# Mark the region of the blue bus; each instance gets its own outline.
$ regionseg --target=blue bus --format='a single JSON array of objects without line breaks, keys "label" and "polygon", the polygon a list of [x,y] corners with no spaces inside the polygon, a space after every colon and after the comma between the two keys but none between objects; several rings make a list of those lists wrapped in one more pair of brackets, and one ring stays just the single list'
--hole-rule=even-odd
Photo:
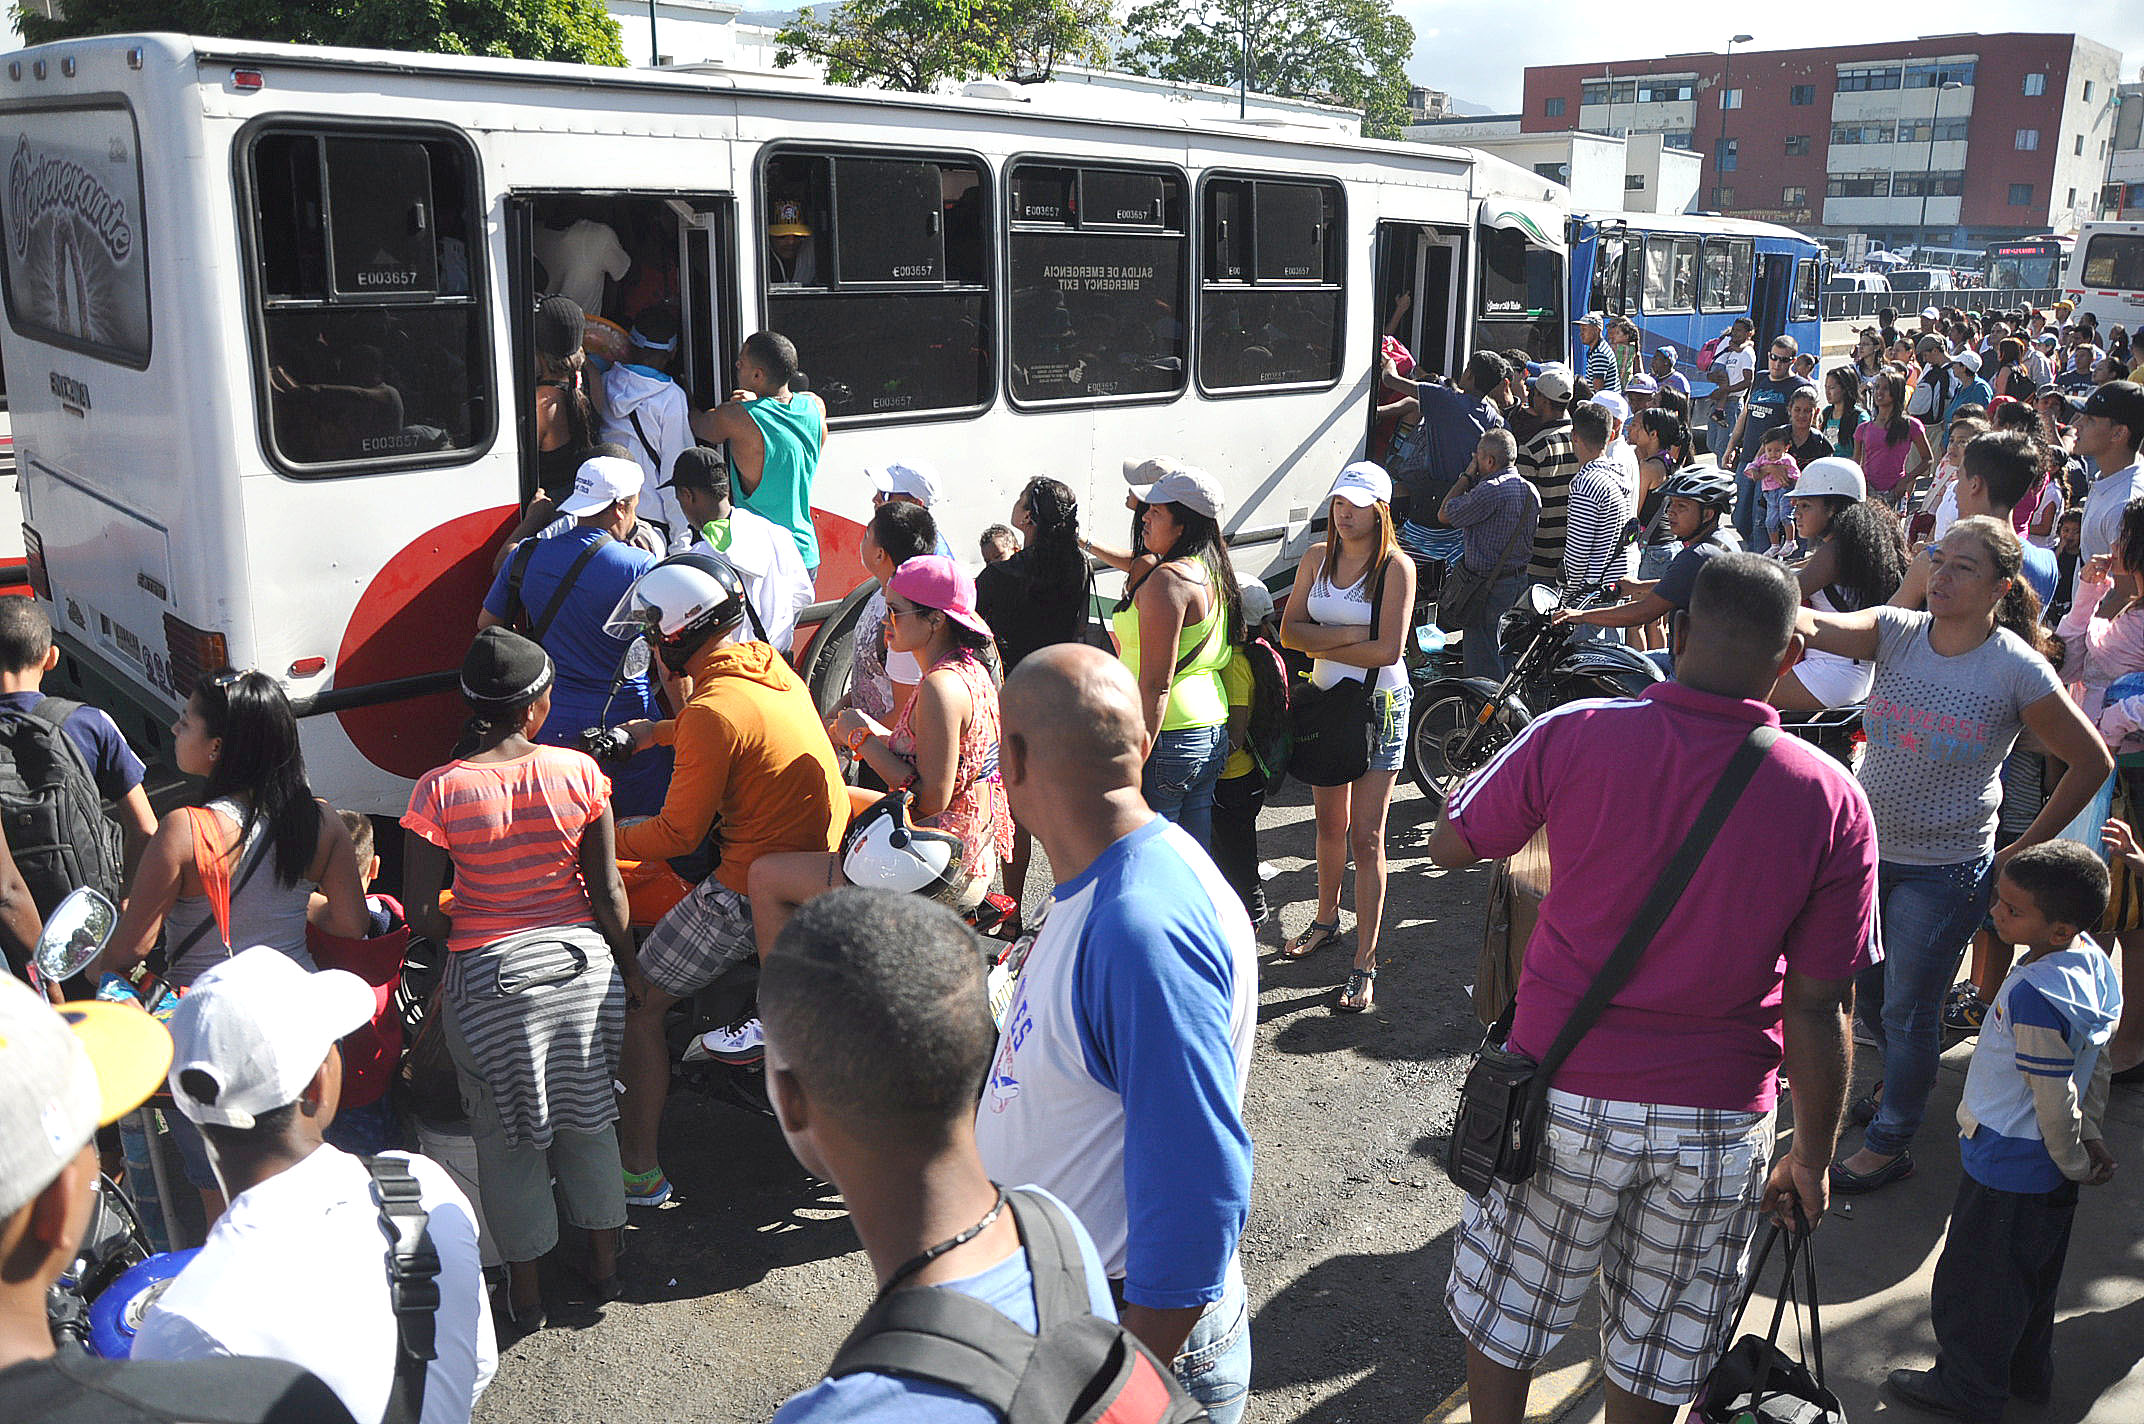
[{"label": "blue bus", "polygon": [[1802,351],[1822,353],[1820,298],[1826,253],[1817,241],[1775,224],[1727,217],[1634,213],[1574,213],[1569,220],[1569,290],[1574,363],[1581,360],[1577,320],[1591,310],[1626,316],[1638,326],[1644,361],[1663,344],[1677,349],[1677,367],[1700,395],[1711,389],[1710,380],[1695,369],[1696,351],[1743,315],[1753,319],[1759,352],[1780,334],[1793,337]]}]

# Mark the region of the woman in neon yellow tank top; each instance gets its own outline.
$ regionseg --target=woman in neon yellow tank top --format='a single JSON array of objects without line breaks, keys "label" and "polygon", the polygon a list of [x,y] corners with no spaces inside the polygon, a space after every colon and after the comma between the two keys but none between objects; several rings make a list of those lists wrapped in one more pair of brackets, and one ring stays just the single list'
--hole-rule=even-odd
[{"label": "woman in neon yellow tank top", "polygon": [[1111,621],[1121,656],[1139,683],[1142,711],[1152,743],[1144,771],[1143,795],[1155,812],[1179,824],[1204,847],[1210,845],[1214,790],[1227,758],[1227,698],[1220,676],[1242,631],[1236,580],[1219,526],[1222,504],[1217,483],[1206,473],[1166,456],[1126,465],[1126,475],[1145,508],[1140,527],[1142,543],[1161,562],[1129,586]]}]

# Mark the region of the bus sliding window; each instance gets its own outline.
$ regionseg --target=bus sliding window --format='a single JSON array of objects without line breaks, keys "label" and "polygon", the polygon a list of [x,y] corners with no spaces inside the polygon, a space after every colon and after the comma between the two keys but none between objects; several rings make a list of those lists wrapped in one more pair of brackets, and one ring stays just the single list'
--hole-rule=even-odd
[{"label": "bus sliding window", "polygon": [[1183,316],[1186,249],[1184,179],[1174,172],[1085,168],[1022,162],[1009,172],[1011,316],[1008,335],[1012,395],[1021,403],[1166,395],[1185,387],[1187,331]]},{"label": "bus sliding window", "polygon": [[1753,242],[1746,239],[1709,238],[1704,241],[1702,253],[1702,309],[1708,312],[1743,313],[1750,309],[1753,274]]},{"label": "bus sliding window", "polygon": [[984,170],[977,160],[899,154],[817,153],[783,149],[769,156],[760,175],[762,207],[774,225],[809,227],[809,236],[788,272],[771,258],[765,290],[767,326],[794,341],[809,387],[825,401],[830,417],[886,417],[983,407],[991,396],[992,304]]},{"label": "bus sliding window", "polygon": [[356,468],[447,459],[487,444],[492,435],[490,361],[480,304],[474,299],[472,234],[480,230],[468,151],[458,140],[397,130],[385,132],[267,132],[256,137],[248,151],[251,248],[269,449],[291,474],[338,474]]},{"label": "bus sliding window", "polygon": [[1210,390],[1331,383],[1339,377],[1344,328],[1342,196],[1337,184],[1222,178],[1207,181],[1202,197],[1206,235],[1198,315],[1200,384]]}]

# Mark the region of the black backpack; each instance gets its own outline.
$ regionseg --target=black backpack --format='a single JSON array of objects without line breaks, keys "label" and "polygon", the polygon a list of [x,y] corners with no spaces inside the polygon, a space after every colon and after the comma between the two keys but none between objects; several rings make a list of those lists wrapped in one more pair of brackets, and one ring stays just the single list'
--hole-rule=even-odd
[{"label": "black backpack", "polygon": [[64,723],[82,704],[47,696],[28,712],[0,711],[0,829],[41,916],[48,915],[69,892],[87,885],[116,900],[124,891],[122,844],[120,828],[104,814],[102,797],[87,759],[62,728]]},{"label": "black backpack", "polygon": [[988,1405],[1010,1424],[1196,1424],[1209,1416],[1184,1389],[1171,1369],[1117,1322],[1091,1313],[1089,1290],[1074,1229],[1059,1207],[1039,1194],[1014,1189],[1006,1194],[1033,1273],[1039,1332],[1031,1335],[985,1302],[957,1291],[923,1288],[898,1290],[878,1298],[841,1347],[828,1373],[833,1378],[866,1371],[928,1380],[951,1387]]}]

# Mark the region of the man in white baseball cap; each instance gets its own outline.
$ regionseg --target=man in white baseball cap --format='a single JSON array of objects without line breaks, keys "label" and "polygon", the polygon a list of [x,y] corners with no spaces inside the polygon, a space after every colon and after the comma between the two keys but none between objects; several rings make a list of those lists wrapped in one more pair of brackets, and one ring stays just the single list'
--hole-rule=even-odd
[{"label": "man in white baseball cap", "polygon": [[[935,468],[927,462],[915,458],[903,457],[879,466],[866,466],[865,473],[873,488],[873,507],[891,500],[908,502],[931,510],[940,496],[942,487]],[[955,557],[942,525],[939,521],[935,554],[948,558]],[[911,668],[904,661],[901,672],[912,673],[916,682],[921,680],[920,668]],[[895,653],[892,657],[913,661],[913,654]]]},{"label": "man in white baseball cap", "polygon": [[577,472],[573,491],[558,507],[559,513],[577,518],[584,518],[628,501],[636,502],[645,485],[645,472],[636,461],[621,456],[597,455],[584,461]]},{"label": "man in white baseball cap", "polygon": [[56,1009],[17,979],[0,974],[0,1420],[76,1420],[86,1424],[347,1424],[349,1416],[323,1382],[287,1364],[262,1360],[220,1360],[181,1365],[93,1359],[76,1350],[56,1351],[46,1312],[48,1289],[71,1267],[89,1222],[100,1170],[94,1133],[139,1105],[161,1083],[173,1052],[165,1029],[136,1006],[93,1002],[70,1003]]},{"label": "man in white baseball cap", "polygon": [[[257,945],[197,977],[170,1021],[174,1052],[168,1082],[180,1110],[201,1129],[229,1203],[200,1252],[143,1317],[133,1352],[138,1359],[188,1360],[240,1355],[280,1359],[306,1367],[326,1381],[355,1419],[370,1421],[385,1416],[400,1357],[375,1177],[365,1161],[326,1144],[321,1136],[340,1104],[342,1063],[337,1041],[373,1015],[373,991],[360,977],[337,969],[311,973],[274,948]],[[393,1152],[375,1160],[413,1184],[439,1264],[433,1326],[436,1354],[424,1372],[422,1424],[465,1424],[496,1367],[497,1353],[483,1281],[474,1211],[443,1168],[421,1156]]]},{"label": "man in white baseball cap", "polygon": [[1218,482],[1204,470],[1168,455],[1124,461],[1124,474],[1135,498],[1142,504],[1176,504],[1218,521],[1222,518],[1225,504]]}]

